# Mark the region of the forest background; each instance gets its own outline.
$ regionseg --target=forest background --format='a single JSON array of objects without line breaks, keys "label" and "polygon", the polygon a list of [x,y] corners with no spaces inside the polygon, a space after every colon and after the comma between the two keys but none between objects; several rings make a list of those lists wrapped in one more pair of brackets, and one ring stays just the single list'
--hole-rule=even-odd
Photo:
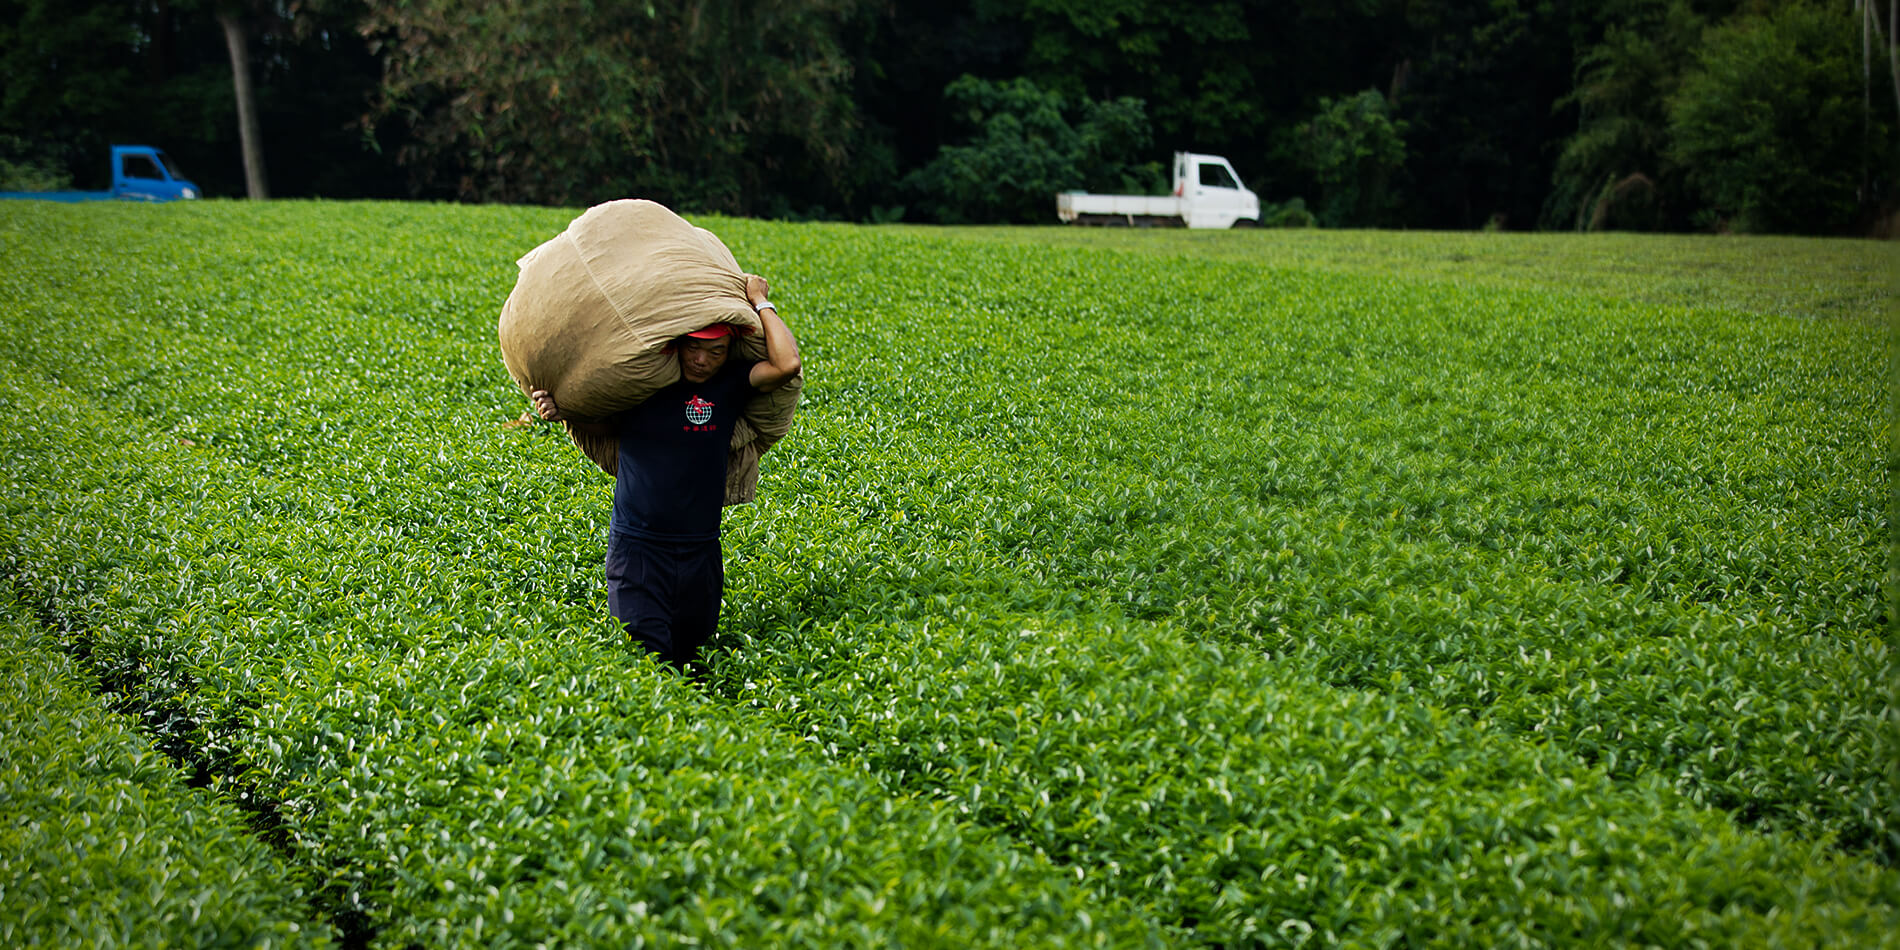
[{"label": "forest background", "polygon": [[1182,149],[1225,155],[1263,200],[1265,223],[1354,227],[1673,230],[1891,236],[1900,200],[1900,77],[1895,0],[1218,0],[479,0],[0,0],[0,190],[104,186],[107,144],[134,142],[164,147],[211,196],[417,199],[583,206],[622,196],[652,197],[681,210],[788,219],[1048,224],[1058,190],[1166,192],[1168,153]]}]

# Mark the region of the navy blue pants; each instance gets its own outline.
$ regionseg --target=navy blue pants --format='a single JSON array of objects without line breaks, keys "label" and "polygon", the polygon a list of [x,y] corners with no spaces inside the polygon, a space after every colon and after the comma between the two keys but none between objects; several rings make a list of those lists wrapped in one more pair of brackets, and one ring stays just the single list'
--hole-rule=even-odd
[{"label": "navy blue pants", "polygon": [[697,658],[698,651],[717,629],[723,591],[723,560],[720,540],[678,542],[657,540],[610,532],[605,566],[610,614],[622,622],[633,642],[681,668]]}]

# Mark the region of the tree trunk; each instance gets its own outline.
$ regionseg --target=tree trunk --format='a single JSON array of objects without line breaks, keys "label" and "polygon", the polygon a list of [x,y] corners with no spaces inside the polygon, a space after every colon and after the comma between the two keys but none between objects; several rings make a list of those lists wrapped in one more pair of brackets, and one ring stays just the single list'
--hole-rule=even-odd
[{"label": "tree trunk", "polygon": [[[1900,0],[1889,0],[1889,26],[1886,38],[1894,87],[1896,108],[1900,112]],[[1874,22],[1878,22],[1876,15]]]},{"label": "tree trunk", "polygon": [[267,200],[268,196],[260,133],[256,114],[255,97],[249,65],[247,37],[236,15],[219,11],[217,18],[223,29],[231,61],[240,132],[242,154],[248,197],[253,200]]}]

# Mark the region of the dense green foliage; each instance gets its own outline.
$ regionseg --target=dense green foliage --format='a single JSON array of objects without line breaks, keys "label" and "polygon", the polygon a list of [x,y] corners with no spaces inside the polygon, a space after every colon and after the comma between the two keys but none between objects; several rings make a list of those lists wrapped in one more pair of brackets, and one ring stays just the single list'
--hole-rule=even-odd
[{"label": "dense green foliage", "polygon": [[1392,178],[1404,162],[1404,123],[1393,121],[1386,99],[1374,89],[1335,101],[1322,98],[1318,114],[1298,129],[1302,159],[1322,191],[1317,220],[1327,226],[1372,226],[1387,223],[1398,199],[1391,189]]},{"label": "dense green foliage", "polygon": [[1582,230],[1648,230],[1687,223],[1686,186],[1669,154],[1668,104],[1706,24],[1686,0],[1663,4],[1641,4],[1629,21],[1609,25],[1601,42],[1579,58],[1579,82],[1564,103],[1578,108],[1580,129],[1565,142],[1555,170],[1554,189],[1544,208],[1545,223]]},{"label": "dense green foliage", "polygon": [[[1612,0],[1583,4],[1530,0],[1234,0],[1190,5],[1153,0],[505,0],[178,1],[126,5],[102,0],[0,0],[0,176],[46,166],[84,186],[97,186],[108,141],[163,145],[214,196],[240,193],[235,92],[221,15],[248,44],[269,179],[281,197],[396,197],[562,205],[644,196],[690,210],[800,219],[1049,222],[1053,192],[1126,188],[1125,167],[1163,163],[1177,149],[1220,154],[1274,208],[1316,208],[1324,222],[1452,229],[1765,229],[1825,234],[1891,233],[1899,203],[1900,33],[1884,0]],[[1093,108],[1111,109],[1105,138],[1079,151],[1069,135],[1021,121],[1041,96],[1060,102],[1060,123],[1080,129]],[[1351,137],[1375,148],[1341,157],[1336,119],[1384,115],[1404,136]],[[973,89],[1022,100],[969,124]]]},{"label": "dense green foliage", "polygon": [[838,43],[836,21],[855,15],[856,0],[791,3],[595,3],[590,0],[539,0],[502,3],[431,0],[409,4],[370,4],[361,27],[384,57],[383,97],[377,115],[409,117],[414,139],[401,156],[427,191],[447,191],[462,199],[586,205],[636,193],[669,203],[727,211],[760,207],[766,186],[782,187],[795,175],[813,175],[847,193],[855,118],[846,87],[850,70]]},{"label": "dense green foliage", "polygon": [[805,353],[808,398],[791,437],[766,458],[760,501],[726,513],[729,598],[706,678],[683,680],[629,648],[605,613],[598,572],[609,487],[553,426],[509,427],[523,406],[496,357],[492,326],[518,254],[564,226],[572,212],[503,208],[213,203],[162,207],[0,206],[9,308],[0,316],[4,473],[0,563],[40,624],[28,633],[79,654],[165,742],[205,763],[216,798],[272,816],[285,863],[320,884],[309,913],[377,946],[580,942],[857,945],[1646,944],[1895,946],[1900,920],[1886,709],[1892,672],[1879,585],[1891,530],[1877,438],[1886,392],[1887,249],[1848,242],[1301,232],[1098,235],[1060,229],[944,232],[703,219],[772,283]]},{"label": "dense green foliage", "polygon": [[1565,143],[1545,210],[1546,224],[1593,229],[1715,228],[1737,232],[1850,233],[1877,213],[1892,213],[1900,190],[1895,149],[1900,146],[1900,89],[1882,82],[1896,53],[1876,35],[1882,13],[1863,4],[1692,2],[1688,0],[1634,0],[1615,10],[1601,41],[1581,55],[1576,90],[1564,101],[1580,110],[1580,128]]},{"label": "dense green foliage", "polygon": [[[1766,16],[1749,16],[1712,33],[1702,46],[1696,68],[1688,74],[1670,102],[1674,156],[1706,199],[1706,216],[1730,219],[1730,226],[1743,231],[1839,231],[1850,225],[1857,210],[1856,191],[1867,187],[1876,169],[1884,179],[1896,156],[1893,126],[1883,108],[1872,139],[1864,137],[1873,119],[1856,76],[1858,26],[1831,10],[1794,4]],[[1826,215],[1819,221],[1803,220],[1812,215]]]},{"label": "dense green foliage", "polygon": [[1053,194],[1085,185],[1097,191],[1144,194],[1165,192],[1168,173],[1155,162],[1142,160],[1150,139],[1142,102],[1131,98],[1101,104],[1085,99],[1070,105],[1061,95],[1041,89],[1027,79],[995,84],[967,75],[945,88],[956,118],[972,137],[967,143],[945,145],[928,165],[912,175],[907,184],[932,219],[953,223],[989,221],[1035,223],[1047,221]]},{"label": "dense green foliage", "polygon": [[70,183],[70,177],[54,162],[42,155],[35,157],[27,153],[31,151],[16,137],[0,137],[0,155],[25,155],[19,161],[0,156],[0,190],[35,191],[56,191],[66,189]]}]

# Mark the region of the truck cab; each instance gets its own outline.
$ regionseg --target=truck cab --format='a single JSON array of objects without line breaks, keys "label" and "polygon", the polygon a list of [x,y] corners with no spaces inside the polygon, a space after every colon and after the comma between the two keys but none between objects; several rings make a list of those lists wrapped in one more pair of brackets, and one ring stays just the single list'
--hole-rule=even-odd
[{"label": "truck cab", "polygon": [[112,196],[129,200],[162,201],[197,199],[202,194],[194,182],[187,180],[164,152],[153,147],[113,145],[111,149],[113,178]]},{"label": "truck cab", "polygon": [[1244,187],[1228,160],[1221,156],[1182,152],[1174,155],[1174,194],[1181,199],[1181,214],[1188,228],[1227,229],[1242,221],[1257,223],[1260,216],[1259,200],[1256,194]]}]

